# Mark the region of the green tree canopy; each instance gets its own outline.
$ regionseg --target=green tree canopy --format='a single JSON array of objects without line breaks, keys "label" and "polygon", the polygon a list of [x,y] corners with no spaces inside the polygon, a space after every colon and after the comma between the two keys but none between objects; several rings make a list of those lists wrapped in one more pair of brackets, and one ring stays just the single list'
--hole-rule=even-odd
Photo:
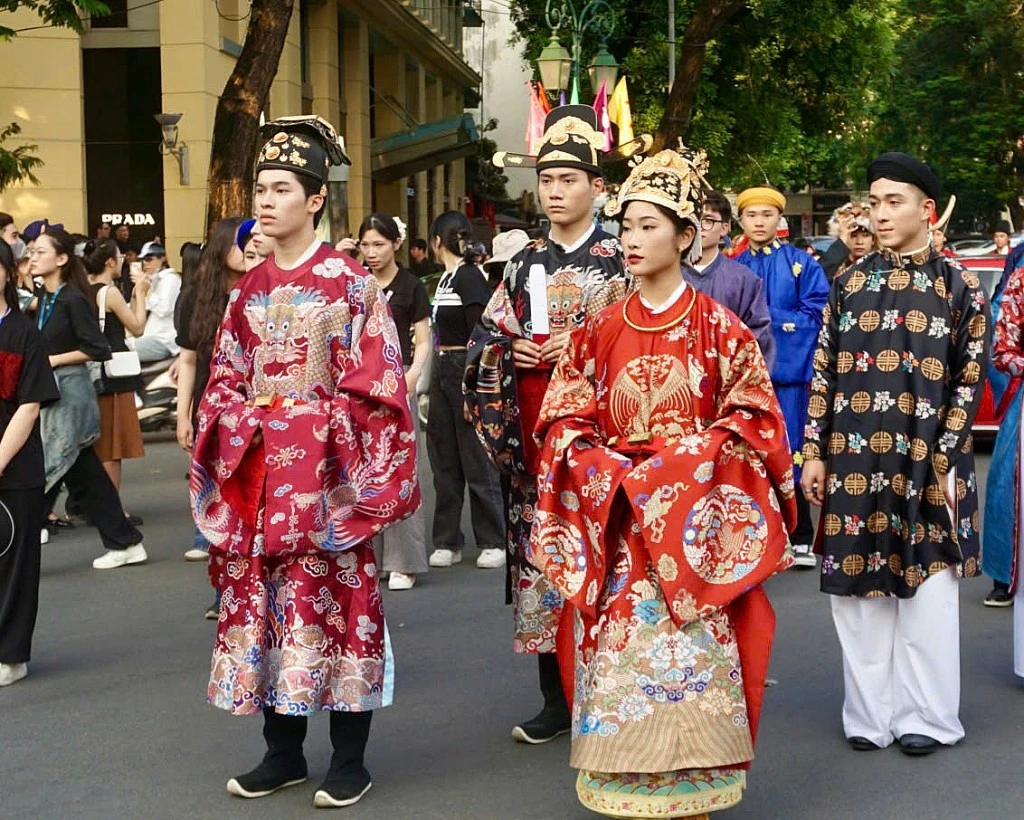
[{"label": "green tree canopy", "polygon": [[1018,0],[904,0],[905,14],[914,22],[896,48],[899,60],[890,92],[883,97],[873,142],[876,148],[903,150],[926,159],[942,177],[946,194],[955,193],[959,201],[955,221],[964,224],[975,218],[992,223],[1007,201],[1016,200],[1024,190],[1024,9]]},{"label": "green tree canopy", "polygon": [[[101,16],[109,14],[109,8],[103,3],[96,0],[0,0],[0,11],[14,12],[20,9],[29,9],[36,12],[40,19],[39,27],[65,27],[80,32],[84,31],[83,20],[89,16]],[[9,149],[6,144],[11,137],[17,137],[21,131],[20,124],[12,123],[0,130],[0,193],[17,183],[25,181],[35,184],[40,184],[33,171],[43,165],[43,161],[31,152],[38,150],[36,145],[23,144]],[[0,24],[0,40],[8,40],[17,34],[18,30]]]},{"label": "green tree canopy", "polygon": [[[108,6],[98,0],[0,0],[0,11],[11,12],[26,9],[36,12],[40,19],[39,27],[56,27],[69,28],[78,32],[84,31],[83,21],[93,16],[104,16],[110,13]],[[0,25],[0,39],[8,39],[17,34],[17,30]]]},{"label": "green tree canopy", "polygon": [[[1024,191],[1024,15],[1019,0],[755,0],[730,5],[729,0],[680,0],[677,4],[678,53],[681,64],[691,49],[700,50],[699,75],[679,75],[671,96],[667,84],[667,0],[638,4],[629,0],[609,0],[617,25],[609,46],[628,78],[636,131],[659,132],[667,143],[677,136],[708,151],[713,183],[732,189],[767,178],[784,189],[863,187],[865,166],[873,155],[884,150],[905,150],[931,163],[961,200],[960,215],[990,217],[1008,200]],[[526,56],[534,60],[549,37],[544,12],[547,0],[511,0],[513,21]],[[719,25],[705,42],[688,41],[694,21],[718,13]],[[695,102],[666,125],[665,110],[683,98]],[[598,45],[594,37],[585,37],[583,60],[588,61]],[[692,95],[680,86],[693,82]]]}]

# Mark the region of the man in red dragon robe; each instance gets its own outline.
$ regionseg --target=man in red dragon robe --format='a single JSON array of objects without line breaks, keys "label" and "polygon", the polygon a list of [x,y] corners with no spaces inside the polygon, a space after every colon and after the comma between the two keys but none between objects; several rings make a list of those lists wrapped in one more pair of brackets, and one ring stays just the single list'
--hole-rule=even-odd
[{"label": "man in red dragon robe", "polygon": [[329,166],[347,161],[332,127],[319,117],[293,117],[267,123],[256,170],[255,211],[263,231],[274,241],[274,253],[247,274],[232,293],[215,348],[210,381],[200,407],[191,476],[192,504],[197,525],[211,543],[210,573],[222,599],[207,698],[213,705],[239,715],[263,713],[267,752],[256,769],[227,781],[229,793],[253,799],[306,780],[307,768],[302,749],[308,716],[320,710],[330,711],[331,767],[313,802],[320,808],[356,803],[372,785],[363,761],[373,710],[391,704],[393,670],[371,537],[390,524],[411,514],[421,502],[415,467],[415,434],[408,404],[398,336],[385,299],[372,277],[350,258],[321,242],[314,233],[325,206]]}]

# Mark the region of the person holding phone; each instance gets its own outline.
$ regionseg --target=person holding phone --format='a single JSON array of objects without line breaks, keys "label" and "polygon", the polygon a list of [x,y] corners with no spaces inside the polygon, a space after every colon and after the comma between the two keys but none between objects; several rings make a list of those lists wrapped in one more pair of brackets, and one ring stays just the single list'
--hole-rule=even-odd
[{"label": "person holding phone", "polygon": [[148,314],[143,334],[135,340],[135,349],[142,363],[156,361],[178,355],[180,349],[177,344],[174,323],[175,306],[181,290],[181,276],[168,264],[165,249],[157,241],[145,243],[140,253],[141,261],[141,273],[132,265],[132,281],[137,283],[141,275],[149,279],[148,293],[145,298],[145,306]]}]

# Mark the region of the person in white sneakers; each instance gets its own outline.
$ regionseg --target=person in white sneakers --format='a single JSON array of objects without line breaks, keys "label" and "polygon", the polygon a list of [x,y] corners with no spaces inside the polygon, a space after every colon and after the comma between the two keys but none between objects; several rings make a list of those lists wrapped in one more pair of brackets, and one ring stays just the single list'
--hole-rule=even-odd
[{"label": "person in white sneakers", "polygon": [[430,567],[448,567],[461,562],[463,538],[461,524],[464,496],[468,485],[473,532],[476,543],[481,549],[476,565],[481,568],[499,568],[505,565],[505,522],[500,477],[465,415],[463,407],[463,376],[466,366],[467,344],[492,294],[485,275],[476,263],[478,257],[471,245],[472,225],[464,213],[449,211],[436,218],[430,228],[429,241],[435,257],[444,265],[445,271],[438,284],[433,303],[433,319],[437,348],[431,372],[429,413],[426,433],[428,454],[433,474],[436,501],[432,535],[435,548],[429,559]]},{"label": "person in white sneakers", "polygon": [[45,471],[38,418],[41,405],[59,399],[59,394],[37,330],[19,308],[16,263],[9,245],[0,238],[0,371],[4,375],[0,380],[0,686],[6,686],[27,676],[38,605],[40,570],[40,521],[43,515]]},{"label": "person in white sneakers", "polygon": [[74,255],[74,240],[63,230],[50,228],[33,242],[30,272],[44,283],[36,314],[36,322],[60,392],[60,400],[41,410],[41,429],[45,460],[47,496],[46,507],[51,510],[62,483],[66,484],[70,496],[100,533],[106,552],[92,563],[95,569],[109,569],[145,562],[147,558],[141,532],[126,518],[118,492],[93,449],[100,432],[100,416],[92,380],[86,362],[110,360],[110,348],[99,326],[95,305],[81,260]]}]

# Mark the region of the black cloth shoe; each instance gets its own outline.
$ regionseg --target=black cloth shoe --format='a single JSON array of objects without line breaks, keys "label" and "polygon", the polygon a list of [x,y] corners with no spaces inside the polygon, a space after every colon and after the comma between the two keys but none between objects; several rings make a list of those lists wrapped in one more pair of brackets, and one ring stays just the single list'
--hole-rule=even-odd
[{"label": "black cloth shoe", "polygon": [[545,743],[561,735],[569,732],[571,727],[571,717],[563,690],[556,656],[552,653],[538,654],[538,665],[540,686],[544,699],[544,707],[539,714],[530,720],[515,726],[511,736],[517,741],[534,745]]},{"label": "black cloth shoe", "polygon": [[307,767],[304,759],[290,760],[272,756],[268,753],[261,763],[252,771],[229,780],[227,784],[228,792],[239,797],[253,799],[264,797],[284,788],[302,783],[307,779]]},{"label": "black cloth shoe", "polygon": [[264,709],[264,723],[263,732],[268,749],[261,763],[251,771],[228,781],[227,790],[236,796],[252,799],[263,797],[283,788],[304,782],[307,778],[307,766],[302,751],[302,745],[306,734],[307,718],[280,715],[269,709]]},{"label": "black cloth shoe", "polygon": [[995,582],[992,591],[988,594],[984,600],[984,606],[1003,608],[1013,606],[1013,597],[1009,590],[1009,585],[998,582]]},{"label": "black cloth shoe", "polygon": [[571,718],[567,710],[546,706],[532,719],[515,726],[512,732],[513,740],[534,745],[545,743],[550,741],[561,735],[569,732],[571,727]]},{"label": "black cloth shoe", "polygon": [[332,711],[330,715],[330,731],[333,753],[329,772],[314,796],[314,806],[318,808],[338,808],[348,806],[358,802],[372,786],[371,776],[364,766],[364,758],[373,712],[342,712]]},{"label": "black cloth shoe", "polygon": [[215,601],[204,611],[204,618],[210,620],[218,620],[220,608],[219,603]]},{"label": "black cloth shoe", "polygon": [[923,756],[931,754],[941,747],[942,743],[928,736],[917,734],[905,734],[899,740],[900,749],[903,753],[912,756]]},{"label": "black cloth shoe", "polygon": [[861,736],[847,737],[847,741],[851,748],[857,751],[874,751],[882,748],[873,742]]},{"label": "black cloth shoe", "polygon": [[351,768],[346,771],[338,772],[331,770],[314,796],[314,806],[318,808],[338,808],[356,804],[368,791],[372,785],[370,773],[361,765],[356,768]]}]

